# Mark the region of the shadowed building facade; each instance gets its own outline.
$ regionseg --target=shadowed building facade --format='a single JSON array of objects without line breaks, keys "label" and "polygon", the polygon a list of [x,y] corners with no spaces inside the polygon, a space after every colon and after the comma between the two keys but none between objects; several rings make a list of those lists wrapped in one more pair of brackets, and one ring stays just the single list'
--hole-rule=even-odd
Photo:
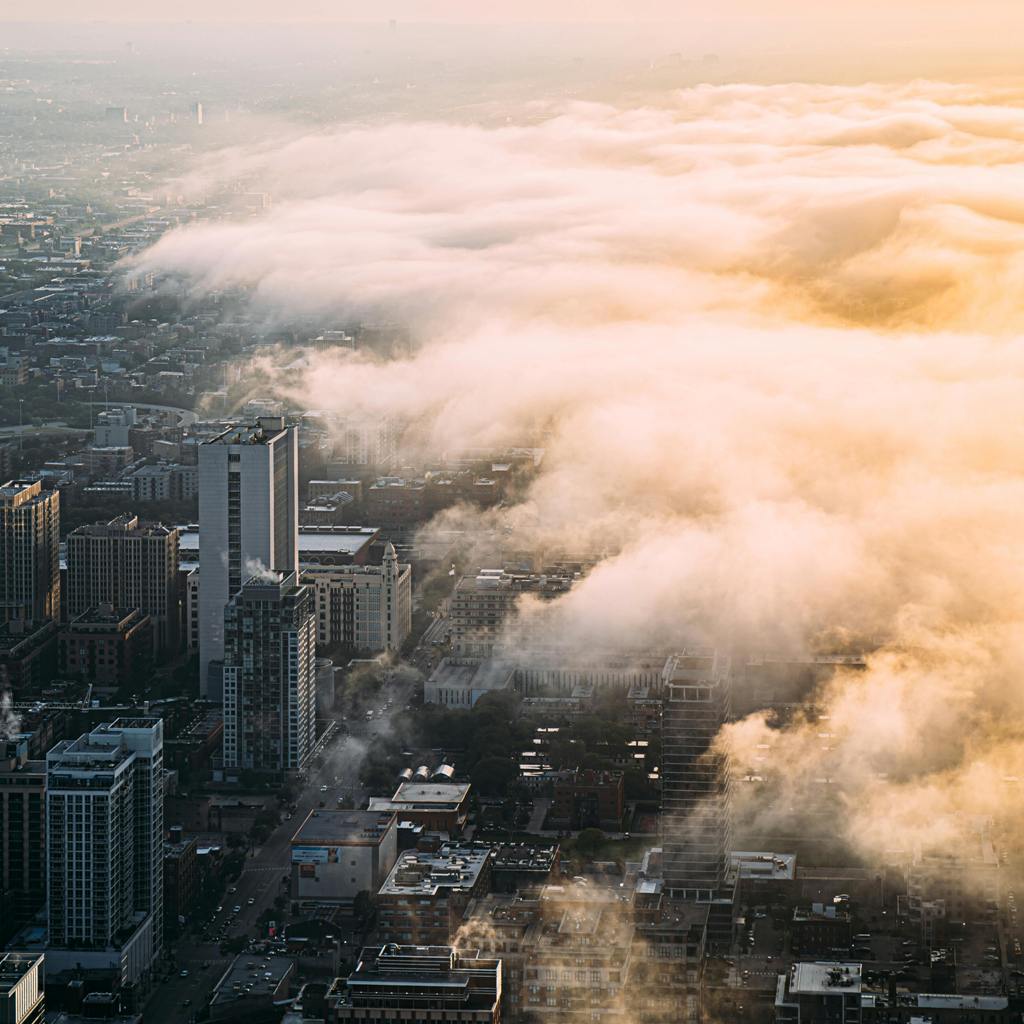
[{"label": "shadowed building facade", "polygon": [[725,884],[731,844],[731,781],[728,754],[714,747],[715,738],[731,713],[731,680],[729,659],[713,649],[686,650],[670,658],[665,666],[662,730],[663,759],[662,776],[662,821],[665,888],[679,898],[707,901],[717,898]]}]

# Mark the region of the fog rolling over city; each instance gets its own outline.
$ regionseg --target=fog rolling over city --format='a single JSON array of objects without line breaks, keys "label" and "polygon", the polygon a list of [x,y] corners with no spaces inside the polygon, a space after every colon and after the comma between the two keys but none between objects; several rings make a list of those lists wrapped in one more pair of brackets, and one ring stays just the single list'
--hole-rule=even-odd
[{"label": "fog rolling over city", "polygon": [[706,643],[745,650],[866,652],[866,669],[838,674],[819,693],[824,719],[774,728],[767,712],[729,726],[723,736],[741,769],[755,774],[768,746],[785,770],[768,789],[753,786],[755,820],[788,819],[825,781],[844,792],[845,820],[836,824],[856,848],[877,857],[894,841],[952,841],[948,814],[1018,818],[1023,752],[1016,671],[1021,643],[1022,496],[1019,385],[1024,368],[1018,288],[1024,215],[1015,181],[1024,143],[1020,85],[930,82],[883,85],[697,85],[626,104],[575,102],[530,106],[530,119],[499,128],[429,122],[375,124],[254,142],[202,159],[181,178],[187,190],[215,189],[238,177],[273,194],[273,207],[253,220],[201,223],[170,232],[129,268],[170,276],[196,292],[243,288],[271,321],[309,314],[397,320],[416,344],[400,359],[353,352],[285,352],[266,366],[282,395],[307,407],[402,421],[408,448],[537,443],[547,449],[541,472],[522,501],[497,513],[449,512],[438,526],[506,531],[512,546],[598,551],[608,556],[564,598],[522,611],[548,619],[563,643],[636,647]]},{"label": "fog rolling over city", "polygon": [[1024,883],[1024,302],[1024,84],[1019,53],[1024,6],[1004,0],[720,0],[521,0],[392,0],[381,9],[342,0],[184,0],[172,9],[108,0],[78,8],[0,0],[0,644],[0,943],[0,998],[14,992],[18,1023],[78,1024],[314,1024],[767,1024],[1019,1024],[1024,1017],[1024,942],[1015,893]]}]

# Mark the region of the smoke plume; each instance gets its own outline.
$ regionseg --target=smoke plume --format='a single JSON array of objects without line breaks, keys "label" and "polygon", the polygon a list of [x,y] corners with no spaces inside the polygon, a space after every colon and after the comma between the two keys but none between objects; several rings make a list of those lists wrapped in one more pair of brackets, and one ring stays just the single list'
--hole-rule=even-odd
[{"label": "smoke plume", "polygon": [[14,709],[11,691],[5,691],[0,696],[0,739],[7,740],[17,736],[22,730],[22,718]]}]

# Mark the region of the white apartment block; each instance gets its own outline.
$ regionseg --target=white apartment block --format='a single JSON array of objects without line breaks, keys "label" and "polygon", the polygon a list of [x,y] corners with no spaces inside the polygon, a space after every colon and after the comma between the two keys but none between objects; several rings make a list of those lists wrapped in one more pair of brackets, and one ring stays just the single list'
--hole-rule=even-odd
[{"label": "white apartment block", "polygon": [[138,422],[137,412],[133,407],[126,408],[106,410],[99,413],[94,431],[94,447],[130,447],[131,430]]},{"label": "white apartment block", "polygon": [[49,944],[46,961],[58,970],[65,966],[120,967],[123,984],[134,984],[146,976],[159,952],[163,923],[163,724],[160,718],[125,719],[102,725],[75,740],[59,742],[47,755],[47,864]]}]

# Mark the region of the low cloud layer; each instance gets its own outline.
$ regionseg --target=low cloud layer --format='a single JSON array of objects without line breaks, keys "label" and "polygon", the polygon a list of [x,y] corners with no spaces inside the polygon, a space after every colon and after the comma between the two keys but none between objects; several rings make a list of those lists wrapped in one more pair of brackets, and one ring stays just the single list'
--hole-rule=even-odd
[{"label": "low cloud layer", "polygon": [[900,87],[701,87],[635,106],[571,105],[498,129],[437,124],[396,124],[313,135],[219,155],[184,184],[202,190],[239,178],[273,193],[275,206],[257,221],[204,223],[170,234],[139,260],[139,268],[181,276],[196,290],[246,287],[264,315],[366,316],[400,322],[418,339],[415,354],[388,362],[353,353],[309,356],[306,371],[281,383],[312,406],[368,416],[399,415],[412,443],[436,445],[539,442],[548,450],[543,472],[523,504],[498,517],[509,538],[609,553],[586,581],[549,610],[563,636],[636,645],[704,641],[790,651],[823,644],[822,637],[873,638],[881,644],[865,672],[837,677],[820,694],[831,737],[823,745],[820,724],[799,721],[779,732],[758,716],[729,730],[740,763],[772,745],[787,768],[761,812],[768,816],[799,803],[809,779],[833,777],[849,808],[849,833],[868,853],[933,837],[945,814],[997,814],[1008,821],[1022,807],[1008,776],[1024,776],[1023,694],[1016,675],[1024,626],[1024,419],[1021,415],[1024,219],[1019,167],[1024,155],[1024,88],[917,83]]}]

